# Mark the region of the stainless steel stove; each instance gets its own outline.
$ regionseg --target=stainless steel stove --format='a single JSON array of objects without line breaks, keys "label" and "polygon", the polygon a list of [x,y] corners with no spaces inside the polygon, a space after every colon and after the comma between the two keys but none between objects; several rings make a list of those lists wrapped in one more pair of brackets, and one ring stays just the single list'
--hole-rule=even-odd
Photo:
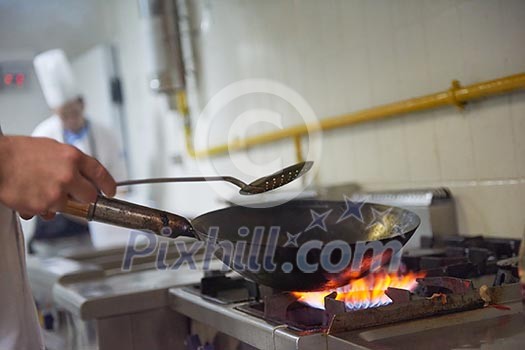
[{"label": "stainless steel stove", "polygon": [[467,348],[472,349],[520,349],[525,343],[525,320],[518,285],[509,286],[508,299],[501,301],[505,309],[490,307],[381,326],[333,334],[324,332],[306,333],[292,330],[285,324],[272,324],[259,317],[253,316],[238,309],[244,303],[218,304],[201,297],[184,288],[173,288],[169,290],[171,309],[192,319],[207,325],[257,349],[272,349],[276,350],[297,349],[404,349],[412,348],[443,349]]},{"label": "stainless steel stove", "polygon": [[[64,349],[112,349],[126,347],[136,349],[314,349],[400,349],[415,348],[442,349],[520,349],[525,342],[525,321],[514,257],[518,248],[517,241],[474,237],[451,236],[423,241],[423,247],[406,251],[403,258],[404,264],[415,270],[426,270],[424,289],[411,293],[393,288],[388,293],[394,300],[393,304],[357,311],[349,311],[332,296],[326,299],[326,310],[309,309],[287,293],[271,290],[240,279],[236,273],[213,273],[187,269],[166,271],[144,270],[110,276],[102,274],[58,281],[52,288],[54,301],[67,317],[64,322],[69,330],[63,336],[76,338],[67,339]],[[415,319],[406,319],[406,308],[410,302],[422,303],[428,307],[434,307],[435,314],[414,315]],[[288,310],[306,312],[294,320],[308,320],[306,327],[301,328],[286,319],[278,319]],[[403,317],[396,319],[381,316],[383,309]],[[373,314],[388,321],[380,325],[375,324]],[[265,304],[275,299],[279,302],[266,311]],[[214,269],[220,269],[221,263],[215,260],[211,265]],[[478,292],[483,285],[487,286],[483,293]],[[369,322],[357,327],[357,322]]]},{"label": "stainless steel stove", "polygon": [[[300,304],[294,294],[271,291],[256,292],[249,283],[216,273],[205,277],[200,283],[180,288],[171,288],[169,303],[172,310],[189,318],[236,339],[247,348],[270,349],[402,349],[412,348],[447,349],[463,348],[476,349],[518,349],[525,343],[525,324],[520,287],[517,279],[516,258],[511,258],[517,251],[519,242],[514,240],[492,239],[473,237],[450,236],[423,242],[424,248],[407,251],[402,260],[413,268],[425,269],[426,277],[418,279],[418,288],[412,293],[404,289],[388,288],[387,295],[393,300],[392,304],[357,311],[348,309],[343,302],[335,300],[335,295],[325,297],[325,311]],[[199,340],[192,348],[187,338],[188,349],[198,349]],[[209,344],[209,349],[218,349]]]}]

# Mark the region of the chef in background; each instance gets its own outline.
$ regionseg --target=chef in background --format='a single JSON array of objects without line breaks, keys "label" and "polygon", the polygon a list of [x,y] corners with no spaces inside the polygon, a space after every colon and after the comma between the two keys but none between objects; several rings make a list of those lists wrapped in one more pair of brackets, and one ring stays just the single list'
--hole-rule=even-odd
[{"label": "chef in background", "polygon": [[[37,126],[32,135],[36,137],[46,137],[75,147],[84,153],[97,159],[119,181],[127,178],[124,154],[113,131],[87,118],[84,113],[85,103],[75,80],[71,66],[64,52],[58,48],[38,54],[34,60],[34,68],[44,95],[45,99],[53,114]],[[59,243],[56,238],[62,238],[62,242],[67,241],[66,237],[72,237],[73,242],[84,244],[90,244],[89,228],[87,223],[77,221],[58,214],[53,220],[48,221],[38,218],[34,234],[29,247],[31,252],[35,242],[52,243],[56,248]]]}]

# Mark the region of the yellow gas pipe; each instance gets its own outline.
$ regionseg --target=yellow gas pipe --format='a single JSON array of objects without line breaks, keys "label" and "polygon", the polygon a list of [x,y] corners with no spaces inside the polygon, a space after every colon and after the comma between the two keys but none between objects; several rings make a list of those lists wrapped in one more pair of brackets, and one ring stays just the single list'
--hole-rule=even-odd
[{"label": "yellow gas pipe", "polygon": [[183,118],[184,126],[184,134],[187,153],[193,158],[196,158],[193,142],[193,137],[191,121],[187,100],[186,90],[178,90],[175,94],[176,105],[179,113]]},{"label": "yellow gas pipe", "polygon": [[343,115],[322,119],[319,124],[314,126],[300,125],[235,141],[229,144],[224,144],[212,147],[208,149],[196,151],[193,147],[192,138],[192,129],[187,105],[185,91],[177,92],[177,100],[180,113],[185,117],[185,131],[187,150],[190,155],[195,158],[201,158],[223,154],[232,151],[240,151],[248,148],[293,137],[298,161],[302,160],[301,136],[307,134],[309,129],[315,131],[324,131],[366,122],[388,118],[414,112],[432,109],[443,106],[452,105],[462,109],[467,101],[504,93],[525,88],[525,73],[518,74],[462,87],[457,80],[453,80],[450,88],[445,91],[379,106]]}]

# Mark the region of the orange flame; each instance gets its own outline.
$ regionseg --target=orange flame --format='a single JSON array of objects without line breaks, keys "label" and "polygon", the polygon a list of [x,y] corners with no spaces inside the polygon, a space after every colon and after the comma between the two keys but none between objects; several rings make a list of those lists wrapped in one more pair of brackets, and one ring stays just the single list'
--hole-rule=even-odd
[{"label": "orange flame", "polygon": [[301,302],[318,309],[324,309],[324,298],[332,292],[337,292],[336,300],[344,301],[348,310],[355,310],[369,308],[390,304],[391,300],[384,292],[390,287],[413,291],[417,285],[416,279],[425,277],[425,272],[410,272],[403,275],[396,273],[388,273],[381,271],[355,280],[343,287],[317,292],[292,292],[293,295]]}]

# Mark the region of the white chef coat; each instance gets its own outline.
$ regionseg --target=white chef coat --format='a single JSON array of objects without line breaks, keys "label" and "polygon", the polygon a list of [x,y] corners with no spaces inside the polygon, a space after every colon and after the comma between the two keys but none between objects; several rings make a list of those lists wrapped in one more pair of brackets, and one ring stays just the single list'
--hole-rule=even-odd
[{"label": "white chef coat", "polygon": [[24,240],[18,216],[15,212],[0,204],[0,350],[23,350],[44,349],[43,341],[39,325],[35,306],[28,281],[25,260]]},{"label": "white chef coat", "polygon": [[[75,142],[73,145],[84,153],[94,157],[109,171],[116,181],[127,180],[127,174],[124,153],[114,133],[104,126],[99,124],[96,121],[88,120],[88,131],[86,135]],[[114,227],[108,227],[108,225],[92,221],[89,221],[89,228],[92,241],[95,247],[102,247],[127,241],[129,229],[121,229]],[[38,125],[33,132],[32,136],[41,137],[48,137],[64,144],[64,131],[62,122],[59,116],[53,115]],[[126,189],[120,188],[122,192],[117,193],[121,198]]]},{"label": "white chef coat", "polygon": [[[123,149],[119,145],[117,139],[112,131],[94,121],[89,120],[88,125],[88,133],[83,137],[75,142],[73,145],[84,153],[97,158],[100,162],[112,175],[117,181],[126,180],[127,174]],[[53,115],[39,124],[33,132],[32,136],[39,137],[46,137],[51,138],[59,142],[64,143],[64,131],[62,122],[59,116]],[[91,144],[90,139],[94,142],[94,150]]]}]

